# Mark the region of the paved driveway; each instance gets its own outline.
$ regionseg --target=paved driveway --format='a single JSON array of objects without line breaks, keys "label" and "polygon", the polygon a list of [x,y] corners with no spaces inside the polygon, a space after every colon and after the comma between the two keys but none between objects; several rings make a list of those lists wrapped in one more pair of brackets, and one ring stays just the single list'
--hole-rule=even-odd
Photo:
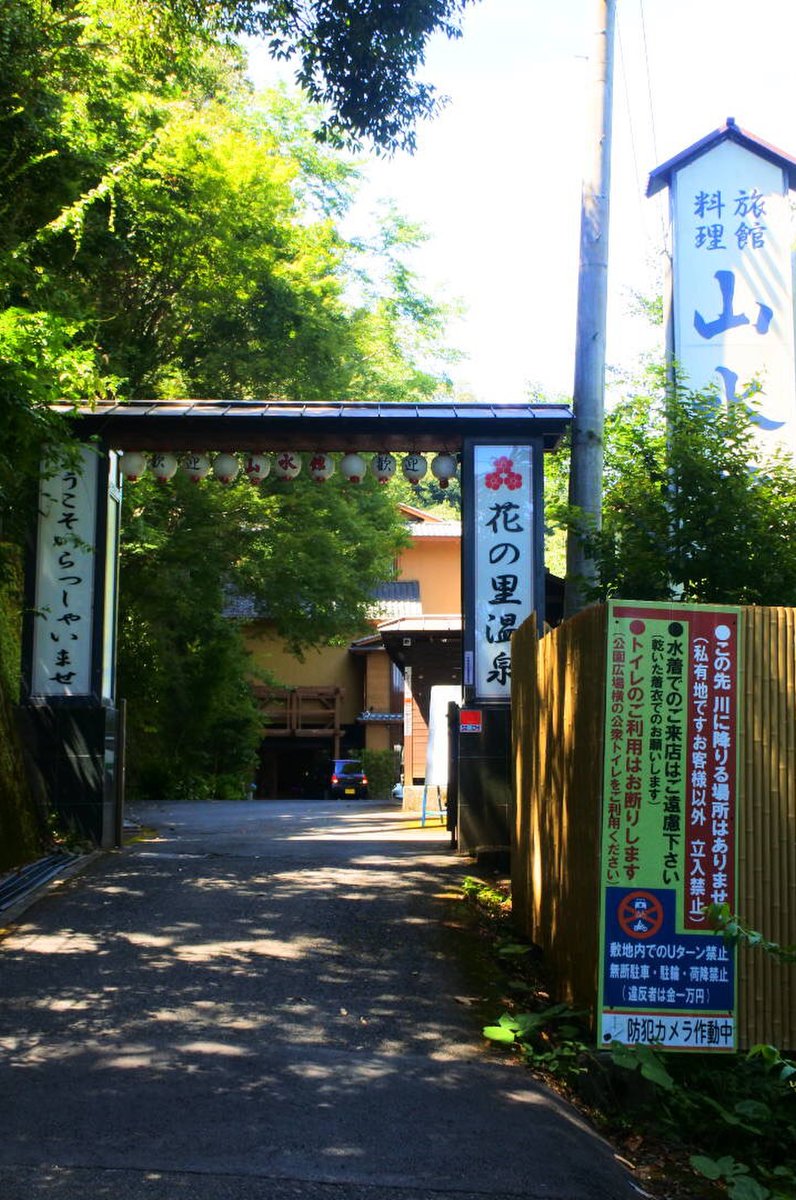
[{"label": "paved driveway", "polygon": [[0,1195],[6,1200],[139,1200],[387,1200],[433,1200],[523,1196],[528,1200],[621,1200],[638,1194],[606,1145],[561,1101],[483,1045],[456,956],[456,942],[444,925],[454,907],[445,896],[469,867],[450,853],[445,830],[418,830],[396,809],[365,803],[244,802],[142,806],[135,813],[157,835],[95,860],[85,873],[60,885],[26,912],[17,928],[0,943]]}]

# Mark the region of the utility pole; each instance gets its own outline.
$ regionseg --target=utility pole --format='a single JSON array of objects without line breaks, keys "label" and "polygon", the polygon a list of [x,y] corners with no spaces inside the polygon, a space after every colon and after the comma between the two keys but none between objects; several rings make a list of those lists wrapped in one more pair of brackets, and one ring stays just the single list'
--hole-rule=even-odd
[{"label": "utility pole", "polygon": [[[600,527],[603,463],[604,390],[608,260],[614,37],[616,0],[597,0],[597,28],[594,36],[590,147],[591,158],[582,188],[579,276],[571,457],[569,503],[579,508],[596,529]],[[567,542],[567,577],[565,593],[565,616],[572,616],[584,606],[584,586],[595,578],[594,564],[571,531]]]}]

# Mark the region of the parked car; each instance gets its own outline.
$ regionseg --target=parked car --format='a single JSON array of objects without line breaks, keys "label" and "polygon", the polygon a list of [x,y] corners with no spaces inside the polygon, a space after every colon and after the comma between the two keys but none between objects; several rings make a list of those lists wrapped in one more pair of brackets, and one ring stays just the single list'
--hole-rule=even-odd
[{"label": "parked car", "polygon": [[354,798],[365,799],[368,795],[368,783],[361,761],[350,759],[333,760],[326,790],[330,798]]}]

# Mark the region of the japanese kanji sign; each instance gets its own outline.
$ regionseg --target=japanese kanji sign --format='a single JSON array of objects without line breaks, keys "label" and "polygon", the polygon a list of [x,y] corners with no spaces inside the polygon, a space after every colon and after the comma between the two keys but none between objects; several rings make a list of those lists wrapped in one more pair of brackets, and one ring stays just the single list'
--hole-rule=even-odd
[{"label": "japanese kanji sign", "polygon": [[756,421],[765,437],[796,448],[796,377],[794,362],[793,294],[791,264],[792,239],[787,180],[781,166],[728,139],[680,167],[672,176],[674,356],[688,387],[699,388],[715,383],[721,403],[746,402],[757,383],[761,386]]},{"label": "japanese kanji sign", "polygon": [[78,464],[42,480],[40,488],[40,515],[37,557],[35,606],[37,615],[33,628],[33,668],[31,692],[33,696],[62,697],[91,695],[91,677],[94,599],[95,544],[97,513],[97,457],[86,448]]},{"label": "japanese kanji sign", "polygon": [[533,492],[532,446],[476,446],[474,457],[475,522],[474,539],[475,586],[474,607],[474,692],[478,698],[510,700],[511,683],[510,637],[515,630],[534,609]]},{"label": "japanese kanji sign", "polygon": [[601,871],[600,1042],[654,1042],[673,1049],[733,1049],[735,1045],[735,974],[733,953],[708,926],[705,908],[715,902],[734,906],[738,730],[740,610],[732,608],[614,602],[609,604]]}]

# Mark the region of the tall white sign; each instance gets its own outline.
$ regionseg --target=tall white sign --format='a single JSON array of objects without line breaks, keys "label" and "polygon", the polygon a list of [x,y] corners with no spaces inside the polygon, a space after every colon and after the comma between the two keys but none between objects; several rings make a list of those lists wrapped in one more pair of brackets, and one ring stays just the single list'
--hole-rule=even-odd
[{"label": "tall white sign", "polygon": [[787,176],[784,168],[731,139],[717,140],[715,145],[671,171],[671,193],[674,242],[673,285],[674,356],[687,386],[696,389],[715,383],[722,403],[746,402],[759,385],[756,422],[771,445],[782,443],[796,451],[796,385],[791,248],[792,238]]},{"label": "tall white sign", "polygon": [[475,584],[474,607],[474,691],[479,699],[510,701],[511,687],[510,637],[534,609],[533,490],[533,451],[530,445],[513,446],[479,445],[474,448],[475,529],[474,534]]},{"label": "tall white sign", "polygon": [[37,551],[35,604],[36,614],[33,629],[32,697],[74,697],[91,695],[92,646],[94,623],[95,542],[96,536],[98,476],[96,454],[84,447],[77,467],[64,469],[41,482],[39,530]]}]

